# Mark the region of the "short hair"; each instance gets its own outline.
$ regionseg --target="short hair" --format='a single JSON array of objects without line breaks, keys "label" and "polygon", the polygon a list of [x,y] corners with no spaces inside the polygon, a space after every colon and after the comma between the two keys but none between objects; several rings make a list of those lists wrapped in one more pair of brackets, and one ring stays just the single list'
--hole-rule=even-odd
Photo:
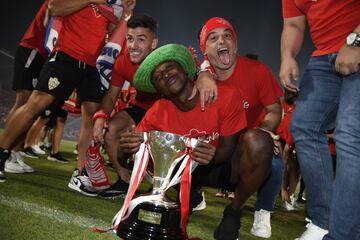
[{"label": "short hair", "polygon": [[156,35],[157,33],[158,24],[156,20],[153,18],[149,16],[145,15],[140,15],[138,16],[133,16],[128,20],[127,25],[128,28],[132,28],[132,29],[140,27],[146,28],[148,29]]}]

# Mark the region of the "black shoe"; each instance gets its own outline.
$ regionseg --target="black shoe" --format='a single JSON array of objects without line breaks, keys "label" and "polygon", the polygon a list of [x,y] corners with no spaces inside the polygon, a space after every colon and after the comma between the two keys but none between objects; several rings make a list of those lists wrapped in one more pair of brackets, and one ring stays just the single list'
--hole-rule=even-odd
[{"label": "black shoe", "polygon": [[102,197],[104,198],[113,199],[125,196],[128,190],[129,186],[129,184],[124,181],[120,178],[116,182],[107,189],[98,194]]},{"label": "black shoe", "polygon": [[230,204],[224,210],[222,219],[220,223],[217,227],[214,233],[214,238],[217,240],[239,240],[239,232],[241,224],[240,222],[241,214],[241,209],[239,210],[233,209]]},{"label": "black shoe", "polygon": [[35,153],[31,147],[27,147],[23,149],[20,153],[22,156],[32,158],[39,158],[39,156]]},{"label": "black shoe", "polygon": [[302,196],[298,196],[297,201],[297,202],[302,203],[306,203],[306,198]]},{"label": "black shoe", "polygon": [[59,152],[57,153],[51,154],[46,158],[51,161],[56,161],[62,163],[69,163],[69,160],[66,159],[62,157],[62,156]]},{"label": "black shoe", "polygon": [[200,211],[205,209],[206,208],[206,204],[204,192],[198,191],[198,189],[191,188],[190,193],[190,209],[193,211]]},{"label": "black shoe", "polygon": [[5,172],[4,174],[5,164],[6,160],[9,159],[11,154],[9,150],[4,149],[0,149],[0,181],[1,183],[6,181]]}]

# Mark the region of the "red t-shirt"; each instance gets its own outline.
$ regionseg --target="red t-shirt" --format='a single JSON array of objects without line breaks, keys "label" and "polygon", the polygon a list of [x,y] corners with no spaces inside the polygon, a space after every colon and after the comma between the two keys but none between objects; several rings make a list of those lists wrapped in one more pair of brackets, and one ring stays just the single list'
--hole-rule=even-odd
[{"label": "red t-shirt", "polygon": [[47,51],[46,51],[44,46],[45,36],[46,30],[43,24],[44,19],[48,4],[48,0],[45,0],[41,7],[37,13],[34,19],[28,28],[20,42],[19,45],[28,48],[33,49],[37,49],[40,54],[45,58],[47,58]]},{"label": "red t-shirt", "polygon": [[253,128],[258,127],[262,122],[266,114],[264,107],[275,103],[283,94],[283,93],[277,81],[269,68],[259,61],[253,60],[238,55],[236,66],[233,73],[228,79],[221,81],[217,81],[219,87],[223,85],[231,88],[235,88],[240,93],[243,98],[243,104],[246,112],[248,127]]},{"label": "red t-shirt", "polygon": [[295,109],[295,104],[289,105],[283,100],[281,101],[284,113],[283,118],[281,122],[276,131],[276,132],[280,137],[281,139],[285,140],[288,146],[291,147],[293,146],[293,139],[290,130],[290,126],[292,115]]},{"label": "red t-shirt", "polygon": [[62,17],[62,25],[61,34],[59,34],[58,40],[56,45],[56,49],[64,52],[74,58],[82,61],[94,67],[97,59],[104,45],[107,29],[109,22],[100,12],[96,5],[91,4],[72,14]]},{"label": "red t-shirt", "polygon": [[345,42],[347,35],[355,29],[360,23],[360,0],[287,0],[283,0],[283,17],[288,18],[305,15],[310,28],[311,37],[317,50],[313,52],[313,56],[325,55],[331,53],[338,52],[339,50]]},{"label": "red t-shirt", "polygon": [[205,139],[209,140],[209,143],[218,146],[220,136],[230,136],[242,130],[247,126],[245,113],[241,103],[242,101],[241,96],[232,89],[219,87],[219,99],[213,104],[208,105],[205,112],[201,111],[200,100],[198,102],[195,108],[187,112],[184,112],[177,108],[173,102],[164,98],[157,101],[147,112],[142,120],[137,127],[137,131],[146,131],[155,130],[169,132],[176,134],[183,135],[188,137]]},{"label": "red t-shirt", "polygon": [[[133,79],[136,71],[140,65],[132,63],[128,52],[127,47],[124,47],[122,51],[116,60],[112,70],[111,85],[119,87],[122,87],[126,79],[133,87]],[[154,102],[160,98],[158,94],[149,93],[137,90],[135,101],[134,105],[136,105],[146,110],[150,108],[154,103]]]}]

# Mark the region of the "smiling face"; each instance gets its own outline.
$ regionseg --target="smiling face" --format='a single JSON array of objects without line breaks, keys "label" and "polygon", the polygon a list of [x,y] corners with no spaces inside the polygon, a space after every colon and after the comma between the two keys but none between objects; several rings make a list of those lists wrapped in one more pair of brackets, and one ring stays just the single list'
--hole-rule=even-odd
[{"label": "smiling face", "polygon": [[132,63],[140,63],[156,48],[158,40],[153,32],[150,31],[150,29],[142,27],[139,27],[135,28],[128,28],[126,39],[127,39],[127,46],[130,57]]},{"label": "smiling face", "polygon": [[219,27],[221,28],[216,28],[209,33],[206,42],[205,49],[205,53],[208,57],[211,64],[214,68],[223,71],[229,69],[233,66],[236,61],[237,50],[237,46],[236,39],[231,30],[224,27]]},{"label": "smiling face", "polygon": [[189,80],[183,67],[178,63],[174,61],[165,61],[157,66],[151,75],[151,81],[157,91],[166,97],[174,97],[180,93],[184,90],[186,85]]}]

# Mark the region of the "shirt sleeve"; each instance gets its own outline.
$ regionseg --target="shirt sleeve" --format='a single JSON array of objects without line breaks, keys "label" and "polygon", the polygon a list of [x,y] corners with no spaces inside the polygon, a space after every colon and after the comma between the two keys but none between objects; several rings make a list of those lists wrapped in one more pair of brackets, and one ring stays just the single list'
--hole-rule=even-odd
[{"label": "shirt sleeve", "polygon": [[295,0],[282,0],[282,8],[283,18],[288,18],[300,16],[304,15],[297,7],[295,3]]},{"label": "shirt sleeve", "polygon": [[281,88],[279,83],[271,71],[268,67],[261,63],[260,62],[259,68],[257,72],[257,82],[259,93],[260,100],[263,106],[268,106],[273,104],[277,102],[280,97],[283,96],[283,92]]},{"label": "shirt sleeve", "polygon": [[[239,94],[236,94],[234,90],[232,90],[225,94],[226,98],[226,106],[222,100],[222,109],[224,109],[223,115],[223,119],[221,120],[220,133],[221,136],[229,136],[234,134],[246,128],[247,127],[247,123],[246,118],[245,109],[243,108],[242,99]],[[222,95],[224,95],[223,92]],[[220,100],[219,98],[218,101]]]},{"label": "shirt sleeve", "polygon": [[119,56],[116,60],[112,70],[111,81],[111,85],[118,87],[122,87],[126,79],[125,78],[122,72],[122,69],[124,64],[124,60],[123,56]]}]

